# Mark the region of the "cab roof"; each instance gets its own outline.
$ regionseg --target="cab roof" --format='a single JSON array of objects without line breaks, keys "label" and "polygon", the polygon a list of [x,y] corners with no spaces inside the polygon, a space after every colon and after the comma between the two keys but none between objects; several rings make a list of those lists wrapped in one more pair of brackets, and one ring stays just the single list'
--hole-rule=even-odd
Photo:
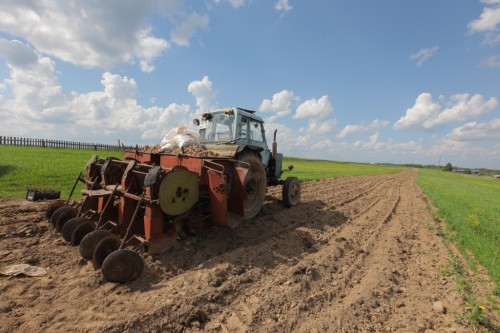
[{"label": "cab roof", "polygon": [[239,107],[230,107],[226,108],[218,109],[212,111],[208,111],[208,113],[215,113],[226,112],[227,114],[227,111],[231,110],[235,113],[238,113],[246,116],[252,119],[254,119],[258,121],[263,123],[264,122],[262,118],[256,115],[255,116],[256,111],[243,108]]}]

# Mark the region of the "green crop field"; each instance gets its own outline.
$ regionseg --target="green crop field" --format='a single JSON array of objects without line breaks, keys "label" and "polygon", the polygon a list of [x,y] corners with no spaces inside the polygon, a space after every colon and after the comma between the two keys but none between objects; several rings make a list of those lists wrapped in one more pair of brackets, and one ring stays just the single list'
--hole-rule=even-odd
[{"label": "green crop field", "polygon": [[332,177],[365,175],[380,174],[395,173],[404,170],[404,167],[394,166],[378,165],[343,162],[337,162],[321,160],[304,159],[298,158],[285,157],[283,163],[283,167],[285,170],[289,164],[293,165],[295,169],[290,173],[286,172],[282,175],[285,177],[289,175],[298,177],[302,181],[313,180]]},{"label": "green crop field", "polygon": [[[0,198],[24,198],[28,188],[45,189],[50,189],[61,191],[61,197],[66,198],[76,178],[92,155],[97,154],[102,157],[112,156],[122,158],[121,152],[98,151],[27,147],[0,146]],[[291,158],[286,158],[282,164],[286,167],[291,164],[295,165],[293,171],[284,173],[282,177],[297,176],[301,181],[341,176],[392,173],[400,171],[404,168],[394,166],[372,165]]]},{"label": "green crop field", "polygon": [[92,155],[97,154],[103,157],[113,156],[120,157],[121,153],[117,152],[82,150],[77,150],[46,148],[18,147],[9,146],[0,146],[0,198],[25,198],[28,187],[43,190],[49,189],[61,191],[61,197],[66,199],[80,171],[84,170],[85,165]]},{"label": "green crop field", "polygon": [[500,291],[500,181],[490,178],[444,172],[437,170],[422,169],[420,173],[418,183],[439,210],[438,216],[445,219],[447,230],[453,240],[470,263],[474,266],[474,261],[468,254],[472,253],[479,263],[486,268],[496,284],[496,288]]}]

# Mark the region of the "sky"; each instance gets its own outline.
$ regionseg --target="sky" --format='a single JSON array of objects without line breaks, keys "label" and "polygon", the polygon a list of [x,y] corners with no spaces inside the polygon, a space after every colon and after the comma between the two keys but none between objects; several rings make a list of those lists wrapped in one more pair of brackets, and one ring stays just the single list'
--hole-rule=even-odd
[{"label": "sky", "polygon": [[500,169],[500,0],[381,0],[377,1],[327,0],[205,0],[193,1],[171,0],[1,0],[0,5],[0,136],[10,136],[73,141],[134,145],[159,144],[166,133],[180,125],[192,126],[192,120],[205,111],[234,106],[255,110],[265,121],[267,137],[277,128],[278,150],[288,156],[353,162],[384,163],[451,164],[464,167]]}]

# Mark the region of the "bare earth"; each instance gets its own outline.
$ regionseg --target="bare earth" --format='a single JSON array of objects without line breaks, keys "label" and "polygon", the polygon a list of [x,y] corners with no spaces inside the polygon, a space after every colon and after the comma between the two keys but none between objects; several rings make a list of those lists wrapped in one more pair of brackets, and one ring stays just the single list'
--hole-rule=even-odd
[{"label": "bare earth", "polygon": [[[261,214],[232,230],[214,227],[204,238],[181,241],[167,253],[153,257],[144,255],[147,268],[140,279],[128,284],[106,283],[99,272],[81,258],[77,248],[69,246],[49,225],[44,216],[46,202],[30,202],[22,200],[0,200],[0,262],[6,264],[27,263],[49,269],[47,275],[40,277],[0,277],[0,332],[338,332],[469,332],[470,328],[456,322],[454,316],[462,310],[463,304],[452,279],[441,276],[438,269],[448,266],[448,253],[436,231],[428,226],[435,224],[424,195],[416,185],[417,171],[406,171],[392,175],[348,177],[303,183],[301,205],[290,209],[284,208],[279,202],[281,187],[270,188]],[[446,310],[432,309],[435,301],[441,301]]]}]

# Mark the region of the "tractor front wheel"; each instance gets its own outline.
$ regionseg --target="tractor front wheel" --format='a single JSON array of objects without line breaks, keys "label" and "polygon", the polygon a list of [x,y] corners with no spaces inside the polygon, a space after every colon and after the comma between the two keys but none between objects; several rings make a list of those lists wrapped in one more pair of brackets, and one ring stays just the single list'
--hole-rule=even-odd
[{"label": "tractor front wheel", "polygon": [[301,188],[299,180],[295,177],[288,177],[285,181],[283,185],[282,193],[282,197],[284,206],[288,208],[298,205],[300,198]]}]

